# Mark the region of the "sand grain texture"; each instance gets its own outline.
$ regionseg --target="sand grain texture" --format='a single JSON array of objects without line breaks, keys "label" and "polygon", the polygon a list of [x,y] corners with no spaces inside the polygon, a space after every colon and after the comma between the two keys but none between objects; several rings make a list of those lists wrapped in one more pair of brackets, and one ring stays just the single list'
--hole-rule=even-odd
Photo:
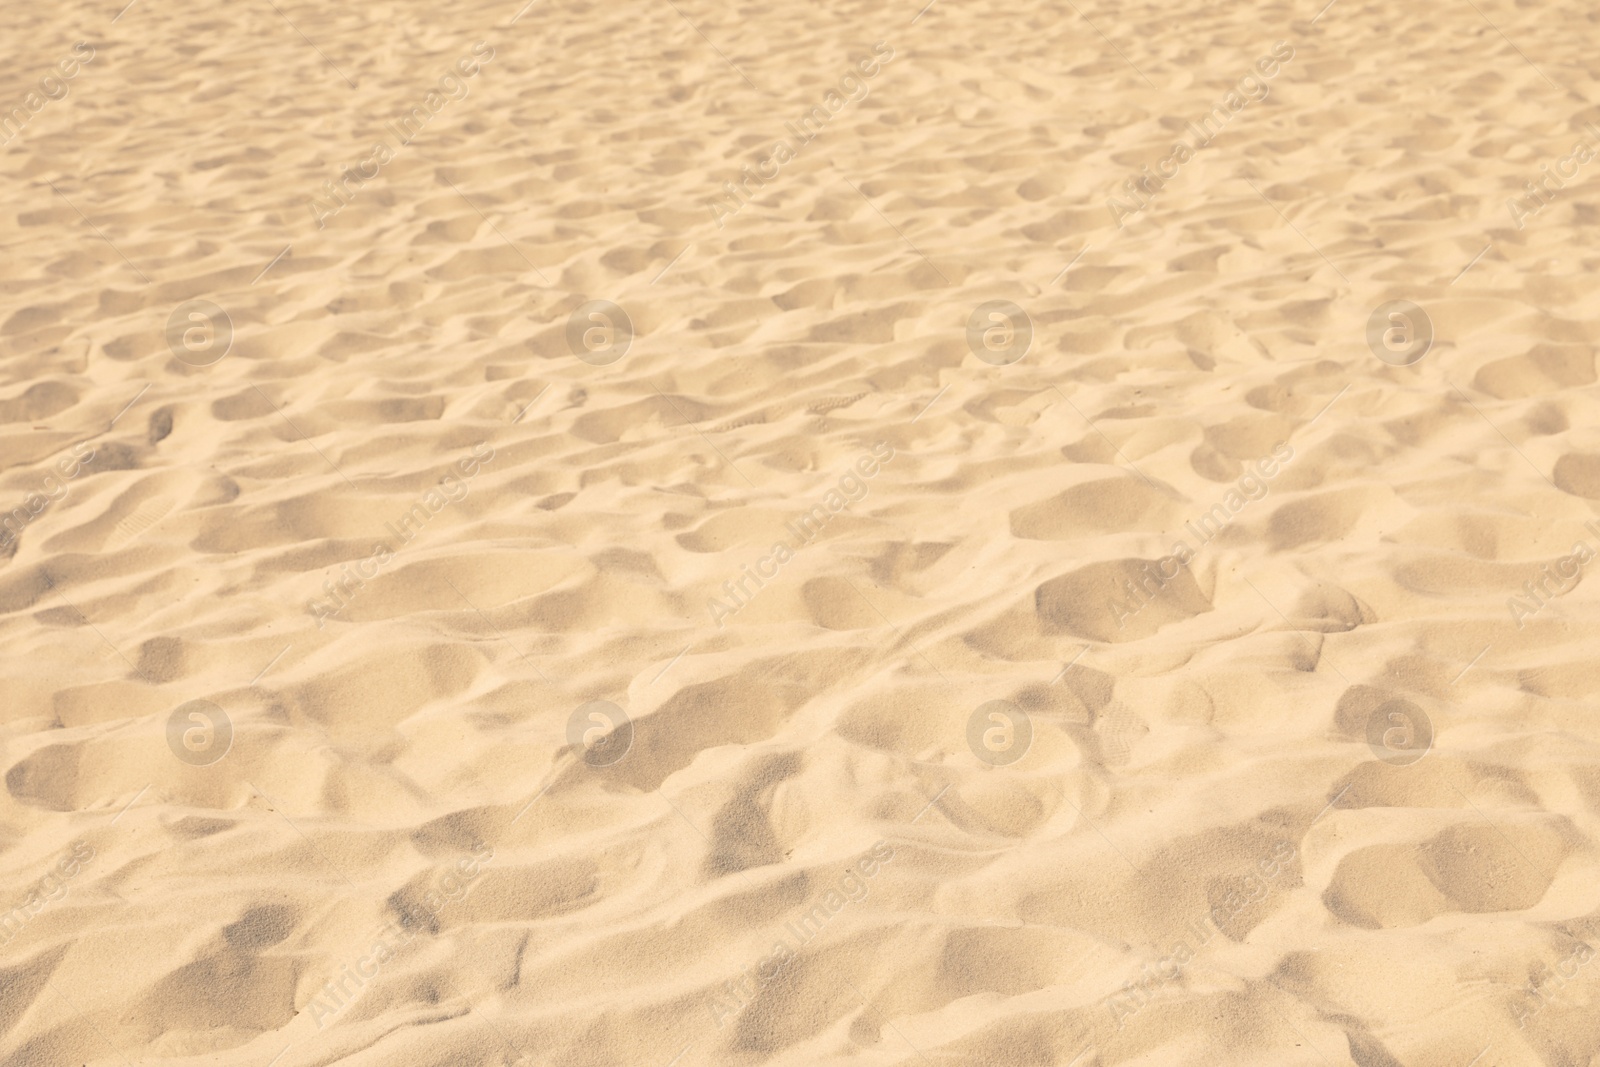
[{"label": "sand grain texture", "polygon": [[[1582,4],[1304,2],[811,4],[386,2],[77,0],[0,12],[0,641],[0,1063],[22,1067],[669,1067],[787,1065],[1570,1067],[1599,1065],[1600,619],[1587,569],[1600,552],[1595,229],[1600,107],[1592,53],[1600,17]],[[1400,299],[1421,307],[1433,344],[1416,363],[1383,362],[1367,339],[1375,311]]]}]

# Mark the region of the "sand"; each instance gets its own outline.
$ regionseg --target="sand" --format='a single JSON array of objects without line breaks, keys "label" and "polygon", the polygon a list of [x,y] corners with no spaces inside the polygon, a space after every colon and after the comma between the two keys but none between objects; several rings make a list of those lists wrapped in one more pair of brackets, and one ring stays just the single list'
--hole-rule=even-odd
[{"label": "sand", "polygon": [[733,5],[662,3],[70,0],[0,13],[0,369],[0,756],[0,1063],[22,1067],[675,1067],[764,1064],[1510,1067],[1600,1064],[1596,559],[1600,526],[1595,19],[1583,4],[1278,2]]}]

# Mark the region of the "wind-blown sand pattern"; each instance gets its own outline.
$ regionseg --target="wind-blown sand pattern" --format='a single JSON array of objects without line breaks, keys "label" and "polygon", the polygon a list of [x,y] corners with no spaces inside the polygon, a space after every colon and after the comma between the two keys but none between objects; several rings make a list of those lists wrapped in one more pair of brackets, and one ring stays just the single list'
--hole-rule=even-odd
[{"label": "wind-blown sand pattern", "polygon": [[1504,1067],[1600,1065],[1600,672],[1591,570],[1600,551],[1596,12],[1578,1],[1055,3],[388,2],[73,0],[0,12],[0,369],[0,722],[0,1062],[10,1067],[688,1067],[749,1064]]}]

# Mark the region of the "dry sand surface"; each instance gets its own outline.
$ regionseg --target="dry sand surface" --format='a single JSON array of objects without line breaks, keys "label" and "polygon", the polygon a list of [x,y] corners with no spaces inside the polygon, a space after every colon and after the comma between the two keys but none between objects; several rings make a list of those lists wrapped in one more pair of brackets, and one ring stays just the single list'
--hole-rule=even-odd
[{"label": "dry sand surface", "polygon": [[851,2],[489,0],[67,0],[0,11],[0,637],[0,1063],[8,1067],[667,1067],[801,1065],[1517,1067],[1600,1064],[1600,618],[1588,577],[1600,553],[1600,404],[1596,392],[1600,13],[1583,0]]}]

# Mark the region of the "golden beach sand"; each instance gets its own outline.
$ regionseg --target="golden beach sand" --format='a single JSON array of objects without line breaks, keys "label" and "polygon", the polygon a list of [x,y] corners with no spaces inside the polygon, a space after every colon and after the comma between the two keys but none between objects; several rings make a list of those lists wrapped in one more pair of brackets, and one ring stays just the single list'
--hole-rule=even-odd
[{"label": "golden beach sand", "polygon": [[1600,619],[1588,573],[1600,548],[1597,16],[1584,3],[1122,2],[712,4],[701,0],[314,3],[310,0],[69,0],[0,11],[0,630],[6,652],[0,686],[0,1063],[8,1067],[933,1067],[1570,1067],[1599,1064]]}]

